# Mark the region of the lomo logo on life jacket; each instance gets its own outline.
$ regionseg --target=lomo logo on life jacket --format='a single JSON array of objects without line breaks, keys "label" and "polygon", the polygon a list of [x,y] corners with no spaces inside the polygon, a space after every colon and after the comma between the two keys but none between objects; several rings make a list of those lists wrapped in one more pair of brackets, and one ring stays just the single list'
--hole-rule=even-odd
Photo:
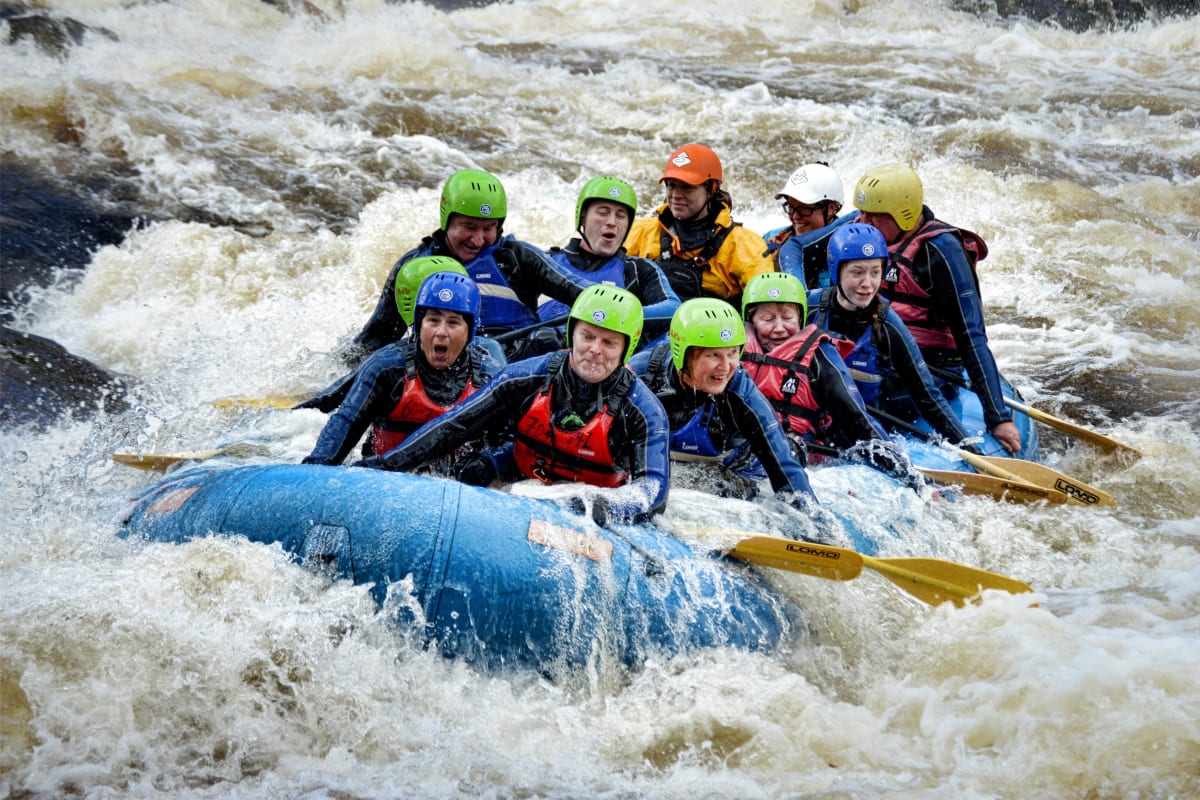
[{"label": "lomo logo on life jacket", "polygon": [[883,281],[889,283],[898,283],[900,279],[899,267],[893,261],[890,265],[886,273],[883,278]]}]

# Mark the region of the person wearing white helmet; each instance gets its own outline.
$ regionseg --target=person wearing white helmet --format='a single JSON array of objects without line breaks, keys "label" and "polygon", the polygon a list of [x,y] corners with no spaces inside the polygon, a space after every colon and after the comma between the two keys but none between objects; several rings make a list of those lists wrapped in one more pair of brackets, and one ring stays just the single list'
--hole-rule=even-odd
[{"label": "person wearing white helmet", "polygon": [[[845,194],[841,177],[825,162],[813,162],[802,166],[793,172],[774,198],[783,201],[782,208],[790,224],[766,233],[768,252],[772,254],[780,271],[787,272],[802,280],[809,289],[827,285],[823,259],[814,258],[790,269],[785,269],[780,260],[786,242],[794,236],[801,237],[830,226],[837,218],[844,204]],[[802,251],[797,250],[796,255],[802,255]]]}]

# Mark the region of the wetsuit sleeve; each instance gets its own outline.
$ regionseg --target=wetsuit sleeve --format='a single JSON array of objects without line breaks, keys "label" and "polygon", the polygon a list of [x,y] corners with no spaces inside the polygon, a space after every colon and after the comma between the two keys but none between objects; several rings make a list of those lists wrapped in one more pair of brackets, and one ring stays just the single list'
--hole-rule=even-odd
[{"label": "wetsuit sleeve", "polygon": [[346,355],[346,359],[352,366],[373,352],[386,345],[400,340],[407,331],[408,326],[400,316],[395,299],[395,282],[399,271],[403,264],[417,254],[418,250],[413,250],[401,257],[393,266],[384,282],[376,308],[362,329],[353,340],[354,351]]},{"label": "wetsuit sleeve", "polygon": [[515,363],[501,370],[479,390],[463,401],[421,427],[394,449],[379,457],[364,459],[358,466],[398,471],[409,471],[431,461],[448,455],[469,441],[480,438],[490,431],[510,429],[544,380],[545,369],[551,355]]},{"label": "wetsuit sleeve", "polygon": [[959,443],[968,436],[959,419],[950,408],[928,369],[915,341],[898,315],[889,308],[888,312],[881,325],[887,338],[892,366],[923,418],[942,436],[952,443]]},{"label": "wetsuit sleeve", "polygon": [[645,321],[642,338],[642,343],[651,341],[668,332],[671,317],[680,304],[680,299],[657,264],[651,260],[639,257],[626,257],[626,277],[627,285],[639,298],[643,306]]},{"label": "wetsuit sleeve", "polygon": [[845,447],[860,441],[880,439],[890,442],[890,438],[868,414],[860,393],[842,358],[834,345],[825,341],[819,346],[812,363],[812,386],[814,397],[822,408],[833,417],[835,438],[840,438],[839,446]]},{"label": "wetsuit sleeve", "polygon": [[926,243],[933,297],[938,311],[951,330],[974,391],[979,395],[983,406],[985,422],[989,429],[1012,420],[1012,414],[1004,403],[999,372],[988,344],[983,317],[982,304],[976,280],[959,239],[949,233],[943,233]]},{"label": "wetsuit sleeve", "polygon": [[502,247],[508,251],[513,260],[512,272],[506,277],[510,286],[524,305],[536,313],[539,297],[544,294],[570,307],[582,290],[596,283],[568,269],[531,244],[514,239],[508,239]]},{"label": "wetsuit sleeve", "polygon": [[622,522],[639,522],[648,520],[651,515],[662,512],[667,504],[669,485],[669,426],[666,413],[656,396],[638,379],[623,400],[617,419],[621,422],[610,431],[609,452],[620,453],[631,475],[628,484],[605,493],[610,507],[609,520]]},{"label": "wetsuit sleeve", "polygon": [[406,356],[400,347],[381,349],[374,354],[360,368],[343,400],[327,421],[312,451],[301,463],[340,465],[375,420],[387,417],[401,396],[407,373]]},{"label": "wetsuit sleeve", "polygon": [[791,236],[780,249],[776,257],[779,271],[788,273],[799,279],[810,289],[828,286],[829,282],[827,267],[827,247],[829,238],[839,226],[848,222],[858,215],[850,214],[834,220],[830,225],[804,234]]},{"label": "wetsuit sleeve", "polygon": [[804,468],[795,458],[775,412],[745,370],[738,368],[722,396],[726,397],[731,419],[723,420],[748,441],[752,451],[765,469],[775,492],[789,492],[808,495],[812,502],[816,502]]}]

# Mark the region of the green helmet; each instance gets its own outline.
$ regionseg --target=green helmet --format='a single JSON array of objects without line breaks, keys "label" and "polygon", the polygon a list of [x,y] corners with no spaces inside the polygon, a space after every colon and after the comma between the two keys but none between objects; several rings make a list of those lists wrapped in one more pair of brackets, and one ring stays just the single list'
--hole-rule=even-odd
[{"label": "green helmet", "polygon": [[644,315],[642,306],[636,295],[625,289],[613,286],[597,284],[589,287],[579,294],[571,308],[567,328],[567,342],[571,345],[575,321],[583,321],[604,329],[620,333],[626,336],[628,343],[622,363],[628,363],[641,337]]},{"label": "green helmet", "polygon": [[620,204],[625,206],[629,209],[630,221],[630,228],[637,212],[637,199],[636,194],[630,184],[623,180],[612,177],[602,176],[593,178],[586,183],[580,192],[577,202],[575,221],[576,230],[581,229],[585,205],[591,200],[603,200]]},{"label": "green helmet", "polygon": [[499,180],[489,173],[479,170],[468,169],[458,171],[449,177],[443,187],[440,204],[440,223],[443,230],[447,227],[451,213],[455,213],[474,218],[499,220],[502,224],[507,214],[507,203],[505,190]]},{"label": "green helmet", "polygon": [[798,278],[789,273],[780,272],[758,274],[745,285],[742,301],[742,316],[747,322],[753,305],[764,303],[792,303],[799,306],[801,323],[807,318],[807,290]]},{"label": "green helmet", "polygon": [[911,231],[916,227],[922,216],[923,202],[923,186],[917,173],[910,167],[896,162],[873,168],[860,178],[855,188],[854,199],[855,208],[867,213],[881,213],[890,215],[902,231]]},{"label": "green helmet", "polygon": [[454,272],[465,276],[469,273],[456,259],[446,256],[426,256],[411,259],[402,265],[395,278],[394,289],[396,303],[400,316],[407,326],[412,326],[414,321],[415,303],[421,285],[427,277],[438,272]]},{"label": "green helmet", "polygon": [[746,343],[745,326],[732,306],[721,299],[701,297],[685,301],[677,309],[672,317],[669,332],[669,341],[672,359],[677,370],[683,371],[687,349],[693,347],[707,348],[740,347]]}]

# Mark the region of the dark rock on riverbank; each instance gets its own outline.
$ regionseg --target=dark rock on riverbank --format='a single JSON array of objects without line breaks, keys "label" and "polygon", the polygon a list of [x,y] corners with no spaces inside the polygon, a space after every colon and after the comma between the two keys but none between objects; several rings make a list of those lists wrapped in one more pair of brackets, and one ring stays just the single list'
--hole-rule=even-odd
[{"label": "dark rock on riverbank", "polygon": [[1179,16],[1192,16],[1200,12],[1200,4],[1195,0],[951,0],[955,8],[983,16],[995,14],[1003,18],[1025,18],[1036,23],[1057,25],[1068,30],[1079,32],[1095,29],[1104,30],[1128,27],[1144,21]]},{"label": "dark rock on riverbank", "polygon": [[25,425],[42,428],[64,419],[87,419],[100,410],[113,413],[127,409],[126,388],[121,381],[85,359],[72,355],[56,343],[45,338],[0,327],[0,427],[7,429]]}]

